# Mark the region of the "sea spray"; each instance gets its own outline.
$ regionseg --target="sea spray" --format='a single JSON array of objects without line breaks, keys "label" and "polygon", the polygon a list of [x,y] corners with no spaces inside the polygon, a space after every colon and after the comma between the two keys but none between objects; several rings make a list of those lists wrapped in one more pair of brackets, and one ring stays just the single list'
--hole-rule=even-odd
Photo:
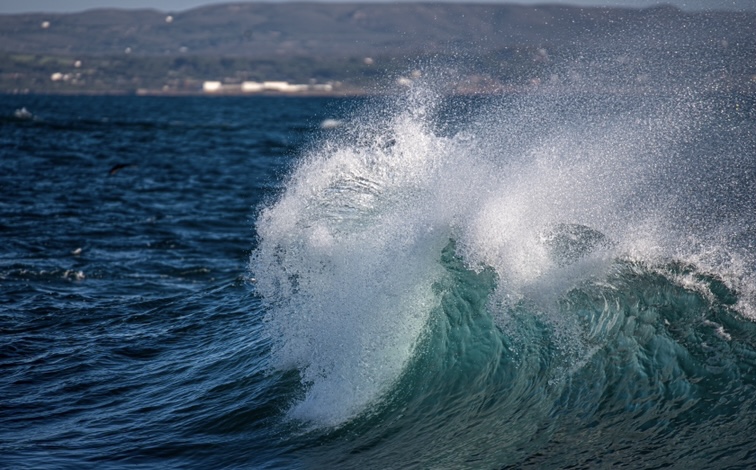
[{"label": "sea spray", "polygon": [[[292,405],[288,416],[318,426],[337,427],[365,413],[393,395],[420,356],[441,353],[427,346],[435,321],[451,314],[447,288],[450,274],[442,261],[445,246],[472,273],[492,272],[494,282],[480,314],[494,319],[493,334],[510,335],[514,350],[494,362],[525,360],[532,342],[552,345],[535,353],[548,365],[537,379],[561,389],[587,365],[605,360],[599,353],[620,335],[641,332],[645,342],[660,334],[658,315],[646,318],[647,326],[629,328],[625,302],[632,301],[633,294],[619,294],[636,268],[646,280],[651,272],[718,303],[711,289],[739,292],[738,299],[726,305],[747,316],[753,313],[753,254],[741,234],[754,224],[753,195],[742,194],[754,184],[741,170],[753,168],[746,155],[726,152],[715,156],[722,165],[712,165],[710,156],[694,147],[719,132],[709,115],[719,102],[706,94],[649,98],[635,96],[537,93],[487,100],[467,122],[444,128],[455,99],[439,96],[437,84],[417,82],[402,97],[369,110],[309,151],[296,167],[279,198],[263,209],[256,225],[260,241],[250,265],[258,280],[256,288],[267,304],[266,329],[273,342],[273,364],[281,369],[298,369],[304,397]],[[529,327],[535,336],[521,332],[523,319],[534,316],[542,327]],[[693,269],[676,274],[669,264],[692,263]],[[726,209],[698,193],[724,198]],[[730,225],[714,224],[726,212]],[[563,241],[553,242],[560,229]],[[467,302],[464,291],[458,301]]]},{"label": "sea spray", "polygon": [[431,288],[439,276],[436,258],[450,236],[438,223],[435,211],[428,211],[426,195],[435,182],[435,163],[444,157],[444,147],[428,132],[425,121],[416,117],[423,112],[415,105],[406,113],[398,113],[377,135],[368,128],[359,129],[355,140],[328,142],[306,157],[294,173],[286,191],[276,203],[263,211],[257,225],[261,243],[251,262],[257,274],[257,289],[271,305],[265,322],[274,341],[273,356],[278,367],[298,367],[307,395],[291,409],[290,416],[322,425],[338,425],[358,413],[390,389],[410,359],[431,311],[440,301]]}]

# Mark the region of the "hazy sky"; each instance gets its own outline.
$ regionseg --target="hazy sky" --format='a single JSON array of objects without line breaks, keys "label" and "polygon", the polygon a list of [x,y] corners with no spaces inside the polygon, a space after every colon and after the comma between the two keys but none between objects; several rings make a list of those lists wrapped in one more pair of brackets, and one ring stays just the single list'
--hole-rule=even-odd
[{"label": "hazy sky", "polygon": [[[212,3],[231,3],[235,0],[0,0],[0,14],[7,13],[36,12],[71,12],[97,8],[113,7],[126,9],[145,8],[152,8],[164,11],[180,11]],[[462,3],[479,3],[486,2],[532,4],[541,4],[548,3],[613,6],[635,6],[640,7],[666,3],[689,9],[725,8],[730,9],[756,9],[756,0],[514,0],[510,1],[502,0],[477,0],[473,1],[457,0],[447,0]],[[363,2],[368,1],[392,1],[390,0],[334,0],[339,1]]]}]

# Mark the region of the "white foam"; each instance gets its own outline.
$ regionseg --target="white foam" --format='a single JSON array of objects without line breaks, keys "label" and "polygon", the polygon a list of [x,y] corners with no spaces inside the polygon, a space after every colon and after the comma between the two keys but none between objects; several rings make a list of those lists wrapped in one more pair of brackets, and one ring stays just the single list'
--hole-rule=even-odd
[{"label": "white foam", "polygon": [[274,358],[280,368],[297,367],[307,388],[306,397],[291,409],[291,417],[324,425],[338,425],[358,413],[375,401],[397,380],[412,354],[432,309],[439,303],[431,287],[441,274],[436,262],[449,234],[437,233],[433,215],[422,204],[437,150],[423,123],[399,114],[391,124],[387,135],[370,136],[358,144],[329,143],[306,158],[294,174],[282,198],[262,213],[257,228],[262,241],[251,262],[259,290],[272,304],[266,324],[275,344]]},{"label": "white foam", "polygon": [[[432,311],[441,302],[431,286],[444,275],[439,263],[441,250],[453,237],[459,254],[471,269],[494,267],[499,279],[498,298],[516,300],[526,296],[546,307],[582,280],[600,277],[614,255],[654,261],[681,257],[719,274],[746,294],[741,312],[751,310],[753,269],[748,258],[732,256],[724,263],[720,256],[731,244],[701,228],[702,245],[690,250],[684,231],[674,227],[686,217],[694,223],[707,216],[675,192],[682,162],[678,147],[699,127],[684,106],[650,106],[623,112],[611,108],[612,102],[599,102],[580,110],[552,111],[558,98],[530,97],[488,106],[469,125],[453,135],[442,136],[432,130],[437,96],[417,83],[395,106],[357,119],[309,153],[293,173],[281,197],[262,211],[256,226],[261,241],[250,262],[257,290],[268,303],[267,331],[273,339],[275,366],[300,369],[306,390],[304,399],[292,406],[291,417],[333,427],[367,410],[395,384],[412,356]],[[543,232],[560,223],[583,224],[606,235],[614,244],[566,267],[554,262],[540,238]],[[718,256],[703,256],[711,248]]]}]

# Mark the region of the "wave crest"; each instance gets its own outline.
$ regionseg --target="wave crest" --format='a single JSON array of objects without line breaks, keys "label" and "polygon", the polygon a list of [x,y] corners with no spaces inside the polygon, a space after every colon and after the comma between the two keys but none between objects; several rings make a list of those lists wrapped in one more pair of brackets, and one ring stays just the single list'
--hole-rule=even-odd
[{"label": "wave crest", "polygon": [[[444,249],[453,240],[454,254],[471,272],[491,271],[496,282],[485,307],[502,331],[513,316],[543,313],[561,325],[579,325],[578,312],[565,322],[561,303],[586,282],[600,282],[612,273],[617,259],[638,260],[653,267],[677,260],[696,263],[739,297],[730,305],[744,315],[754,315],[753,234],[743,238],[741,227],[754,227],[754,197],[742,194],[755,184],[741,172],[754,163],[723,146],[717,168],[700,142],[726,138],[702,111],[716,106],[716,100],[671,97],[649,102],[636,97],[527,95],[483,102],[469,120],[455,119],[455,99],[440,99],[430,86],[415,86],[405,96],[366,110],[304,156],[278,199],[262,210],[256,226],[260,242],[251,259],[257,290],[267,304],[266,330],[273,341],[274,366],[300,370],[304,397],[289,410],[292,417],[324,426],[339,426],[367,410],[398,385],[431,327],[433,312],[446,309],[443,291],[437,288],[449,275],[442,262]],[[584,364],[596,348],[586,342],[556,342],[582,352],[570,356],[573,365]],[[592,319],[589,331],[606,327],[600,316]],[[670,276],[683,284],[688,274]]]}]

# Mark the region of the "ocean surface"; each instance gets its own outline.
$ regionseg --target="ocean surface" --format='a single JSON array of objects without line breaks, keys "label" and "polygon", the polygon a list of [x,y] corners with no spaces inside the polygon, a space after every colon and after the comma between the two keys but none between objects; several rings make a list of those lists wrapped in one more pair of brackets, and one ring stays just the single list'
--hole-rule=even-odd
[{"label": "ocean surface", "polygon": [[0,468],[500,469],[511,468],[755,468],[756,458],[756,99],[734,92],[592,93],[540,90],[502,96],[448,99],[431,84],[417,84],[404,94],[379,98],[1,96],[0,114]]}]

